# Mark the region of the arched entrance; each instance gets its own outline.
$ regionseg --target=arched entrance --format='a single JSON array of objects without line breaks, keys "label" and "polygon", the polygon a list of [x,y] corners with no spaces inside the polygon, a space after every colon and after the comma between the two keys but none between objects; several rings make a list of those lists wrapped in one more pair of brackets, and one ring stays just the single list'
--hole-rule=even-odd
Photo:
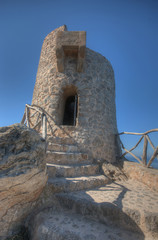
[{"label": "arched entrance", "polygon": [[65,103],[64,113],[63,120],[63,125],[67,125],[74,126],[76,125],[77,112],[78,98],[77,93],[76,95],[72,95],[67,97]]}]

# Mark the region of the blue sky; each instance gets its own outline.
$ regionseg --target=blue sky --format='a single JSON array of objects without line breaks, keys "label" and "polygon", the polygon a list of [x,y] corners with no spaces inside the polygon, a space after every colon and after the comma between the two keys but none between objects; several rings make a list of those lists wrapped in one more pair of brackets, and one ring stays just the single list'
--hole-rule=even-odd
[{"label": "blue sky", "polygon": [[[31,103],[42,44],[46,35],[59,26],[66,24],[70,31],[87,30],[87,47],[104,55],[111,63],[115,71],[116,91],[116,107],[118,128],[119,132],[126,131],[143,132],[158,127],[158,33],[158,0],[83,0],[78,1],[50,0],[0,0],[0,105],[0,126],[10,125],[21,121],[26,103]],[[158,133],[152,136],[157,141]],[[133,143],[131,139],[129,142]]]}]

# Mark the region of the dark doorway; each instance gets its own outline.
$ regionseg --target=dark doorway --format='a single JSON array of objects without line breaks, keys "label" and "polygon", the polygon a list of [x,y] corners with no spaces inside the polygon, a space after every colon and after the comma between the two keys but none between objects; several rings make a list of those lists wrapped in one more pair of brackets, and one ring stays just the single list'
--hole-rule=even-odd
[{"label": "dark doorway", "polygon": [[78,99],[77,95],[73,96],[70,96],[66,99],[64,113],[63,121],[63,125],[70,125],[74,126],[76,125],[77,111],[77,105]]}]

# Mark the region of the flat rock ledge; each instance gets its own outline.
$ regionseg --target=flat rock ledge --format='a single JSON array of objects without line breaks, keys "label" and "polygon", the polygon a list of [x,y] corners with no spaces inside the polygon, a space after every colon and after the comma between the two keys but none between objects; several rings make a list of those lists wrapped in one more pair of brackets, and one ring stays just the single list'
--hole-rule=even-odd
[{"label": "flat rock ledge", "polygon": [[16,233],[23,224],[26,218],[36,205],[36,201],[40,195],[47,181],[46,167],[45,154],[45,142],[34,130],[30,129],[23,125],[19,124],[15,124],[10,126],[0,128],[0,239],[2,240],[9,236]]},{"label": "flat rock ledge", "polygon": [[37,214],[31,223],[33,230],[31,234],[31,240],[133,240],[135,239],[140,240],[144,239],[142,235],[128,230],[126,230],[116,226],[110,226],[97,221],[91,217],[85,217],[79,214],[74,213],[70,213],[70,211],[63,210],[61,211],[56,211],[52,209],[47,209]]}]

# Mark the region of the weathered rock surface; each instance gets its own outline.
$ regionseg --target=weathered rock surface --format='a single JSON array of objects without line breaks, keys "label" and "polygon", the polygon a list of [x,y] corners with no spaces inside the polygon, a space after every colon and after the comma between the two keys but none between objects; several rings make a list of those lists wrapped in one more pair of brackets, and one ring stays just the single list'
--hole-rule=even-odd
[{"label": "weathered rock surface", "polygon": [[78,214],[68,212],[64,210],[55,212],[51,209],[43,211],[36,215],[30,225],[32,229],[31,234],[31,240],[88,240],[134,240],[132,239],[143,240],[145,235],[140,234],[130,231],[122,229],[119,227],[106,225],[102,223],[98,222],[91,218],[88,218]]},{"label": "weathered rock surface", "polygon": [[158,195],[155,191],[155,193],[143,184],[137,181],[130,180],[126,181],[122,180],[109,183],[102,187],[97,188],[84,191],[71,192],[67,193],[60,193],[56,194],[57,199],[59,200],[60,204],[68,209],[76,212],[86,216],[88,215],[93,216],[93,219],[99,219],[103,222],[107,224],[111,222],[113,224],[118,224],[118,225],[135,231],[139,231],[139,226],[143,232],[156,232],[158,235],[158,230],[157,226],[158,222]]},{"label": "weathered rock surface", "polygon": [[34,131],[22,125],[18,124],[15,124],[10,126],[0,128],[0,239],[4,239],[8,236],[17,231],[22,224],[26,217],[33,209],[36,203],[36,199],[38,198],[44,187],[47,181],[46,169],[45,156],[45,143],[41,137]]},{"label": "weathered rock surface", "polygon": [[130,178],[138,181],[144,184],[154,191],[158,192],[158,170],[156,169],[151,168],[147,168],[140,164],[135,162],[125,161],[123,163],[123,169],[126,175]]},{"label": "weathered rock surface", "polygon": [[119,162],[114,164],[109,163],[107,162],[106,162],[102,164],[101,168],[105,176],[114,181],[119,180],[127,180],[127,177],[122,168],[120,163]]}]

